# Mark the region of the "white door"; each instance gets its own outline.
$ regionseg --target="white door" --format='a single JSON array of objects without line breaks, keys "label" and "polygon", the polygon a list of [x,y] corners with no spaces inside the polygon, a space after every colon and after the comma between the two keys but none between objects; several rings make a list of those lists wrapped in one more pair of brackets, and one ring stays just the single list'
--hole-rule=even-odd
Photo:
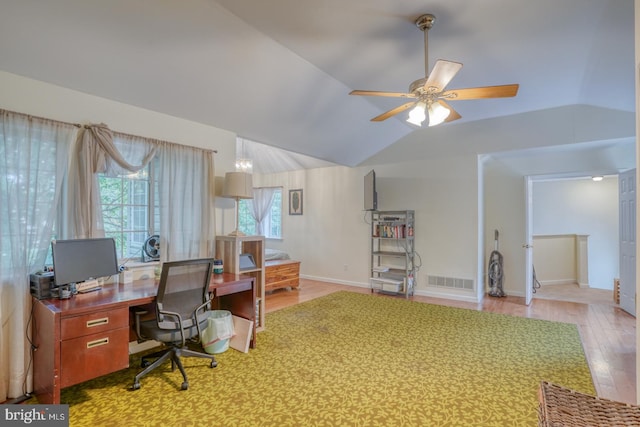
[{"label": "white door", "polygon": [[636,315],[636,266],[636,187],[635,183],[636,169],[619,174],[619,230],[620,252],[620,307],[634,316]]},{"label": "white door", "polygon": [[533,249],[532,238],[533,231],[532,204],[533,183],[531,177],[525,177],[525,232],[523,248],[525,259],[525,284],[526,288],[525,297],[525,301],[526,305],[530,305],[533,297],[533,262],[532,253]]}]

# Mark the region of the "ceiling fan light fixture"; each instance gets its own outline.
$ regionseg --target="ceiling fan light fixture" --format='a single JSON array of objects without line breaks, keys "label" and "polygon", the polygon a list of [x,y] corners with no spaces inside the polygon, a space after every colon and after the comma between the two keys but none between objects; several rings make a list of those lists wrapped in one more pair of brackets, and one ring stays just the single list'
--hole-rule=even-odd
[{"label": "ceiling fan light fixture", "polygon": [[429,127],[434,126],[443,123],[448,117],[451,112],[449,109],[443,106],[439,102],[434,102],[430,104],[428,109],[429,117]]},{"label": "ceiling fan light fixture", "polygon": [[407,93],[397,92],[360,90],[352,90],[349,95],[413,98],[419,100],[417,104],[408,102],[385,112],[371,119],[374,122],[381,122],[413,107],[406,122],[421,127],[425,114],[429,114],[429,126],[435,126],[446,121],[451,122],[463,117],[446,101],[511,97],[516,96],[519,86],[515,84],[447,90],[445,88],[460,70],[464,64],[457,62],[438,59],[429,73],[428,58],[428,32],[432,27],[436,16],[429,14],[424,14],[414,22],[424,35],[424,48],[425,76],[411,83]]},{"label": "ceiling fan light fixture", "polygon": [[425,109],[426,111],[426,103],[420,100],[416,105],[410,112],[407,121],[412,124],[417,126],[421,126],[423,122],[426,118]]}]

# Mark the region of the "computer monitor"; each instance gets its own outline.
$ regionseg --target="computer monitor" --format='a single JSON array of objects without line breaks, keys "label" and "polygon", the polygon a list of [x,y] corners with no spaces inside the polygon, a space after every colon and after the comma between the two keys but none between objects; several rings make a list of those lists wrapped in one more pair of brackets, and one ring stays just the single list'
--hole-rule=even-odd
[{"label": "computer monitor", "polygon": [[79,283],[88,280],[111,276],[119,273],[115,242],[113,238],[91,238],[87,239],[55,240],[51,242],[52,250],[55,286],[61,286],[73,283]]}]

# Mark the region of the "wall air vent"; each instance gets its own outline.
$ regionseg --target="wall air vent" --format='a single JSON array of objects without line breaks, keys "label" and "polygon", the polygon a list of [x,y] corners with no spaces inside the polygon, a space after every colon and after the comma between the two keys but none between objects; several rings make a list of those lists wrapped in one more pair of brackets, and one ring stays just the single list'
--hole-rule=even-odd
[{"label": "wall air vent", "polygon": [[428,286],[444,288],[460,289],[467,290],[474,290],[474,281],[471,279],[467,279],[447,277],[439,276],[428,275]]}]

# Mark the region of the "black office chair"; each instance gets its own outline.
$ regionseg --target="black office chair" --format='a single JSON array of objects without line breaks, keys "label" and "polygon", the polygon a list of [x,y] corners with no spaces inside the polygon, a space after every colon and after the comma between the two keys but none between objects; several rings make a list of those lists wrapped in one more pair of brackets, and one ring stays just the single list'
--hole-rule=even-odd
[{"label": "black office chair", "polygon": [[[182,390],[188,389],[188,380],[180,359],[181,356],[199,357],[209,359],[211,368],[217,367],[217,363],[213,355],[200,351],[188,348],[188,344],[201,344],[200,338],[202,330],[207,326],[210,307],[210,301],[208,289],[213,266],[213,259],[198,259],[192,260],[165,262],[162,267],[162,271],[155,304],[155,319],[142,321],[142,317],[146,312],[141,311],[136,313],[136,332],[140,341],[155,340],[164,344],[167,348],[163,350],[143,357],[141,364],[144,369],[134,377],[133,390],[140,389],[140,379],[170,358],[173,372],[177,366],[183,377]],[[156,359],[152,364],[149,359]]]}]

